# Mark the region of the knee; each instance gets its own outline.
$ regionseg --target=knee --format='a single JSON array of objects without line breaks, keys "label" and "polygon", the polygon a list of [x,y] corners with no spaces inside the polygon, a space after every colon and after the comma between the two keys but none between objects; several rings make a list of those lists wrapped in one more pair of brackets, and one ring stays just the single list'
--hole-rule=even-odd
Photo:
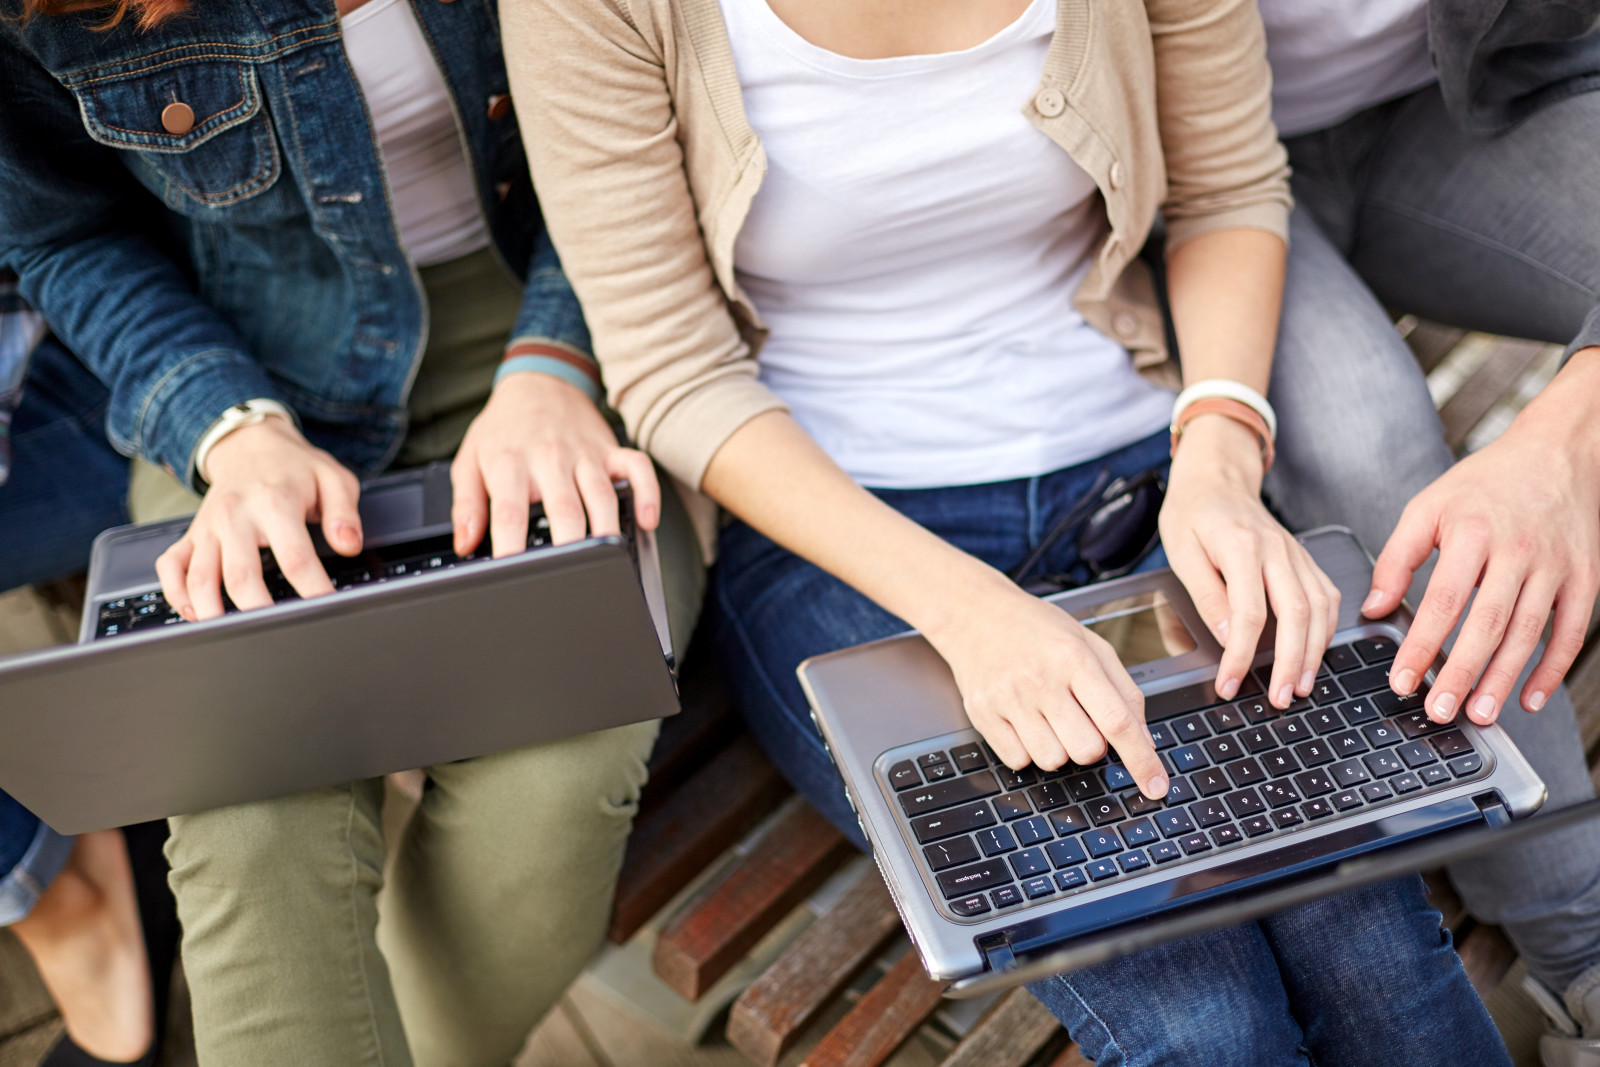
[{"label": "knee", "polygon": [[[659,721],[650,720],[483,758],[460,766],[469,767],[477,802],[495,806],[493,796],[537,814],[540,825],[573,820],[632,818],[636,814],[641,793],[648,776],[648,760],[659,730]],[[435,778],[442,780],[445,772],[435,768]]]}]

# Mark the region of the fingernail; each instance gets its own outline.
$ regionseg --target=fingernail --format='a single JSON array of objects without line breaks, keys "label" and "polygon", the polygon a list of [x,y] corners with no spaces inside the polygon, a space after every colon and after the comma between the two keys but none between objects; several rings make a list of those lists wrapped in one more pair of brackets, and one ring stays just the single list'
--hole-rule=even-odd
[{"label": "fingernail", "polygon": [[1159,798],[1165,795],[1169,787],[1168,778],[1164,775],[1158,775],[1149,781],[1146,791],[1146,795],[1152,798]]},{"label": "fingernail", "polygon": [[1303,691],[1308,692],[1311,690],[1314,684],[1314,672],[1307,670],[1301,675],[1298,688]]},{"label": "fingernail", "polygon": [[1227,639],[1230,629],[1230,620],[1224,619],[1216,625],[1214,629],[1220,643],[1225,643]]},{"label": "fingernail", "polygon": [[1282,707],[1288,707],[1293,701],[1293,690],[1292,686],[1286,684],[1279,689],[1277,701]]},{"label": "fingernail", "polygon": [[1224,700],[1232,700],[1237,693],[1240,687],[1241,683],[1240,679],[1233,677],[1228,677],[1221,680],[1217,688],[1218,695]]},{"label": "fingernail", "polygon": [[1473,701],[1469,710],[1469,717],[1481,724],[1487,724],[1493,720],[1496,708],[1496,702],[1493,697],[1486,694],[1478,697]]},{"label": "fingernail", "polygon": [[1541,691],[1533,691],[1527,699],[1526,706],[1530,712],[1536,712],[1541,710],[1545,703],[1547,698],[1546,694]]},{"label": "fingernail", "polygon": [[1384,598],[1384,592],[1375,589],[1369,593],[1362,606],[1362,610],[1363,614],[1376,610],[1382,602]]},{"label": "fingernail", "polygon": [[1433,705],[1429,712],[1430,717],[1439,722],[1446,722],[1450,720],[1456,707],[1457,700],[1454,694],[1446,692],[1435,694]]},{"label": "fingernail", "polygon": [[1408,668],[1401,670],[1392,676],[1391,685],[1394,691],[1401,695],[1408,695],[1415,689],[1417,677],[1414,671]]}]

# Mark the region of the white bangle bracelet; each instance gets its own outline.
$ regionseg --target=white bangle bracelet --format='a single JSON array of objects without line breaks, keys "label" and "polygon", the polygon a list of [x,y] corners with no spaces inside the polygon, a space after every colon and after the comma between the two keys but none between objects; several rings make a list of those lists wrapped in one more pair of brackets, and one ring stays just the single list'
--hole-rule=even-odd
[{"label": "white bangle bracelet", "polygon": [[1255,390],[1239,382],[1228,379],[1207,379],[1192,384],[1181,391],[1175,400],[1171,420],[1174,428],[1185,409],[1197,401],[1212,398],[1231,399],[1244,404],[1259,414],[1265,423],[1271,437],[1275,442],[1277,427],[1275,411],[1265,397]]},{"label": "white bangle bracelet", "polygon": [[238,403],[228,408],[207,430],[196,445],[194,465],[195,472],[203,483],[210,484],[206,468],[208,456],[217,443],[235,430],[258,423],[270,416],[277,416],[294,423],[294,419],[288,408],[274,400],[260,398]]}]

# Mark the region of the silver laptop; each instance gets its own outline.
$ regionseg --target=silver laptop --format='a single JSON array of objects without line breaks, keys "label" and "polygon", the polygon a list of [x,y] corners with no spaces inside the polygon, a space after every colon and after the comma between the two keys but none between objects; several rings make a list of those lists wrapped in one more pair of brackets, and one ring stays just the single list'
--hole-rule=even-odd
[{"label": "silver laptop", "polygon": [[[1328,527],[1300,538],[1343,595],[1338,628],[1312,694],[1282,713],[1264,700],[1263,685],[1272,660],[1270,632],[1243,691],[1222,702],[1211,684],[1221,652],[1170,570],[1141,574],[1054,596],[1050,600],[1111,642],[1146,696],[1146,717],[1173,785],[1163,802],[1144,798],[1116,758],[1046,773],[1005,768],[969,724],[949,669],[920,634],[910,633],[806,660],[797,672],[894,901],[931,977],[952,982],[951,995],[976,995],[1103,959],[1487,846],[1482,835],[1457,832],[1499,826],[1538,810],[1546,795],[1542,783],[1500,727],[1433,723],[1421,709],[1428,683],[1404,699],[1387,689],[1387,670],[1410,619],[1404,609],[1383,621],[1364,621],[1357,610],[1370,585],[1371,560],[1350,532]],[[1520,833],[1544,817],[1499,833]]]},{"label": "silver laptop", "polygon": [[359,502],[366,547],[356,559],[337,557],[314,535],[338,591],[320,598],[299,601],[265,552],[266,578],[277,604],[200,623],[183,622],[161,596],[153,562],[188,526],[188,519],[108,530],[94,543],[80,644],[0,660],[0,786],[59,832],[78,834],[495,752],[672,714],[678,710],[661,576],[654,538],[632,524],[629,487],[618,486],[625,534],[552,547],[541,511],[532,509],[528,552],[501,560],[489,559],[487,543],[466,560],[452,552],[448,465],[438,464],[369,481]]}]

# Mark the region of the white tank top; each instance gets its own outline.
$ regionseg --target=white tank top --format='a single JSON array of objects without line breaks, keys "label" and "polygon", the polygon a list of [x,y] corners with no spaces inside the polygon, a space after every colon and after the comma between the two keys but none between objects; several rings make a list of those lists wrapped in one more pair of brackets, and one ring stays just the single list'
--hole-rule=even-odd
[{"label": "white tank top", "polygon": [[738,280],[772,330],[760,358],[761,376],[826,452],[861,484],[889,488],[951,486],[1034,476],[1091,459],[1163,428],[1173,397],[1138,377],[1125,350],[1082,320],[1071,300],[1108,225],[1094,183],[1062,149],[1024,119],[1021,108],[1035,95],[1056,20],[1056,0],[1035,0],[1016,22],[975,48],[953,53],[868,60],[843,57],[812,45],[784,24],[763,0],[721,0],[749,121],[764,143],[769,169],[734,249]]},{"label": "white tank top", "polygon": [[1273,77],[1273,119],[1283,137],[1327,128],[1369,107],[1420,88],[1437,80],[1430,54],[1427,27],[1427,0],[1259,0]]},{"label": "white tank top", "polygon": [[346,53],[359,82],[377,133],[401,243],[416,265],[426,266],[458,258],[486,247],[490,239],[446,85],[407,0],[371,0],[341,19]]}]

